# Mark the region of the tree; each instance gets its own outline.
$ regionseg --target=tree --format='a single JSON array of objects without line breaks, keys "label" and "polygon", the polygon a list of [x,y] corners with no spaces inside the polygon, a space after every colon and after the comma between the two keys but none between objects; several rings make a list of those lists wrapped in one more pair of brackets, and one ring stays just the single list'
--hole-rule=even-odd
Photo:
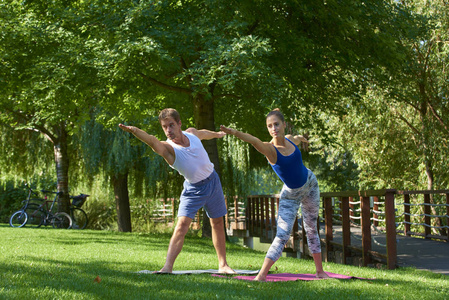
[{"label": "tree", "polygon": [[[396,110],[397,115],[409,128],[415,137],[419,148],[422,152],[422,162],[425,167],[425,172],[427,179],[427,189],[433,190],[436,185],[446,187],[449,180],[449,174],[445,163],[448,153],[449,119],[444,117],[449,111],[449,104],[448,100],[449,92],[447,85],[448,80],[447,67],[449,63],[449,7],[446,1],[433,1],[431,2],[418,0],[405,2],[404,5],[416,12],[423,19],[424,23],[418,39],[409,41],[409,48],[408,55],[409,67],[404,73],[400,87],[402,91],[397,94],[396,101],[399,103],[395,106],[405,105],[415,113],[404,115],[401,110]],[[436,226],[442,227],[444,222],[441,218],[437,218]],[[434,215],[440,215],[432,205],[431,210]],[[430,200],[433,205],[436,201],[432,195]],[[440,229],[440,234],[446,234],[445,229]]]},{"label": "tree", "polygon": [[[402,37],[401,42],[405,46],[406,64],[399,66],[398,71],[391,79],[388,85],[371,85],[362,102],[351,105],[345,118],[334,124],[334,128],[340,135],[340,142],[350,150],[361,170],[360,175],[361,183],[368,187],[385,188],[391,187],[409,189],[445,189],[449,180],[448,165],[445,158],[448,154],[448,119],[443,116],[449,111],[447,82],[448,50],[448,17],[449,8],[444,1],[405,1],[400,5],[415,12],[409,27],[409,34]],[[442,214],[432,207],[432,213],[437,216]],[[440,218],[435,225],[440,226],[445,223]],[[431,203],[441,201],[432,196]],[[446,234],[441,229],[440,234]]]},{"label": "tree", "polygon": [[47,138],[53,144],[57,179],[57,190],[63,192],[62,200],[59,204],[58,210],[68,211],[68,175],[69,167],[68,150],[70,137],[80,123],[87,117],[87,113],[94,101],[91,87],[96,78],[94,69],[89,67],[86,63],[91,57],[83,46],[83,39],[73,21],[73,15],[68,15],[61,4],[54,4],[41,10],[39,6],[17,1],[12,1],[8,3],[1,2],[1,32],[0,39],[1,71],[0,85],[3,92],[0,96],[0,105],[1,109],[0,118],[2,122],[18,130],[30,130],[38,132]]},{"label": "tree", "polygon": [[[449,119],[444,117],[449,111],[449,104],[447,100],[449,96],[447,67],[449,63],[449,49],[448,45],[449,37],[448,31],[449,27],[449,7],[445,1],[408,1],[404,4],[412,9],[423,18],[424,23],[418,39],[409,41],[409,48],[408,55],[409,67],[404,73],[405,75],[400,86],[403,92],[399,94],[396,98],[399,103],[403,103],[416,112],[419,117],[418,126],[414,126],[409,116],[404,116],[398,111],[398,117],[409,126],[411,130],[419,135],[420,146],[423,150],[423,161],[425,165],[428,189],[433,189],[435,184],[435,170],[440,163],[441,158],[434,155],[440,151],[434,151],[441,142],[447,145],[449,132]],[[446,176],[445,182],[449,182]]]}]

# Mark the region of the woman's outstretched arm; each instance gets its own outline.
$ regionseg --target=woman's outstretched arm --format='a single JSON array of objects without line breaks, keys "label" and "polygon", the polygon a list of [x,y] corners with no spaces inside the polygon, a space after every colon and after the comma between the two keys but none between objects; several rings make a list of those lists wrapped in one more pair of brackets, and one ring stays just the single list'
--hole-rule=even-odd
[{"label": "woman's outstretched arm", "polygon": [[221,131],[225,132],[226,134],[230,134],[235,136],[240,139],[251,144],[255,149],[261,153],[266,156],[270,163],[274,164],[275,162],[276,164],[277,155],[275,149],[275,148],[272,144],[267,142],[262,142],[259,138],[255,137],[250,134],[242,132],[232,128],[228,128],[222,125],[220,127]]},{"label": "woman's outstretched arm", "polygon": [[287,135],[286,134],[286,138],[290,140],[295,144],[298,145],[302,142],[306,143],[310,143],[309,142],[304,136],[300,135],[289,135],[291,134]]}]

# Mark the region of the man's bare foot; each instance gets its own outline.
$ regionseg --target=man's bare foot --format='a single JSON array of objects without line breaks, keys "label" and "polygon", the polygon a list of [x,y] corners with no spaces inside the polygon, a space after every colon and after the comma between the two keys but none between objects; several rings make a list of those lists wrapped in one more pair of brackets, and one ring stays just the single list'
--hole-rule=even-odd
[{"label": "man's bare foot", "polygon": [[153,272],[155,274],[170,274],[172,273],[172,269],[164,268],[161,269],[161,270]]},{"label": "man's bare foot", "polygon": [[151,273],[154,274],[172,274],[172,272],[165,272],[159,271],[155,271]]},{"label": "man's bare foot", "polygon": [[316,277],[316,278],[325,279],[331,278],[323,271],[319,271],[321,272],[317,272]]},{"label": "man's bare foot", "polygon": [[228,266],[224,266],[226,267],[219,268],[218,272],[221,274],[237,274],[233,269]]}]

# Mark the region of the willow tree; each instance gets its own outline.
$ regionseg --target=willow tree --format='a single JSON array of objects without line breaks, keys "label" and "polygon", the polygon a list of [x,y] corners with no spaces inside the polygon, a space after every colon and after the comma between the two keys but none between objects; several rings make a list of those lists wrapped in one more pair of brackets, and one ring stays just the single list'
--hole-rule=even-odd
[{"label": "willow tree", "polygon": [[58,210],[67,211],[69,202],[68,193],[68,174],[69,170],[68,147],[71,135],[87,116],[89,109],[94,101],[92,94],[92,85],[95,80],[95,69],[87,67],[86,62],[89,58],[89,54],[83,46],[83,40],[71,15],[67,15],[63,9],[63,4],[42,7],[37,4],[18,1],[9,1],[0,3],[1,24],[0,45],[1,64],[0,69],[0,87],[2,91],[0,98],[0,117],[1,121],[17,130],[29,130],[37,132],[43,136],[53,145],[55,166],[57,177],[57,189],[64,193]]},{"label": "willow tree", "polygon": [[[121,130],[116,124],[110,128],[99,122],[101,114],[99,109],[93,117],[82,126],[80,131],[75,136],[75,143],[79,151],[80,162],[83,166],[84,175],[80,176],[85,180],[89,181],[102,176],[105,180],[110,183],[114,190],[118,230],[124,232],[132,232],[132,218],[130,206],[132,202],[131,196],[140,197],[150,194],[151,198],[172,196],[171,192],[180,192],[181,184],[176,187],[168,174],[165,161],[150,150],[148,146]],[[140,119],[139,126],[149,131],[158,124],[152,124],[147,117],[146,123]]]}]

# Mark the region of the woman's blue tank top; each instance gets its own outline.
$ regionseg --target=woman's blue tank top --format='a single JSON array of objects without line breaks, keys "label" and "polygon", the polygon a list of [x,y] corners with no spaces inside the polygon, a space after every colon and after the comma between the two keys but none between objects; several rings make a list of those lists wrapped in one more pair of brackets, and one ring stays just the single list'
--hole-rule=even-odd
[{"label": "woman's blue tank top", "polygon": [[283,156],[275,146],[277,154],[277,160],[275,165],[270,164],[275,172],[288,188],[293,189],[299,188],[303,186],[306,182],[308,177],[308,170],[303,164],[301,151],[299,149],[293,142],[286,138],[286,140],[293,144],[295,148],[294,152],[287,156]]}]

